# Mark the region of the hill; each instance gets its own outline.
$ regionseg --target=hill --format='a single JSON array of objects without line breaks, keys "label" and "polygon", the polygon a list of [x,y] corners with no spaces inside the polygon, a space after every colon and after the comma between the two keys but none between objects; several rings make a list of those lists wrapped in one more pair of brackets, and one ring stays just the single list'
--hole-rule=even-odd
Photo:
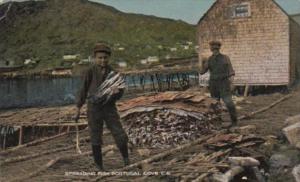
[{"label": "hill", "polygon": [[[82,59],[87,57],[91,54],[91,50],[95,43],[99,41],[104,41],[109,43],[114,49],[113,60],[115,62],[122,60],[126,61],[132,66],[137,66],[139,60],[152,56],[164,57],[168,55],[175,57],[179,57],[188,56],[194,53],[194,46],[185,51],[181,45],[188,41],[195,42],[196,27],[180,21],[177,21],[149,16],[124,13],[108,6],[84,0],[48,0],[46,1],[32,1],[7,3],[0,5],[0,17],[4,17],[0,22],[0,61],[5,61],[10,60],[21,63],[26,59],[38,60],[39,63],[35,70],[57,67],[62,65],[62,59],[63,55],[70,55],[79,54]],[[177,51],[170,52],[170,47],[178,47]]]}]

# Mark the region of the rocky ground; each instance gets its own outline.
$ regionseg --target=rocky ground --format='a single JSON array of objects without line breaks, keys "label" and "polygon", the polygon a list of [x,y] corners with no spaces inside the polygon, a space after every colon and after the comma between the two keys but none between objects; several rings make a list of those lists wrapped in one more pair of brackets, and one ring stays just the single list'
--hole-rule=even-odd
[{"label": "rocky ground", "polygon": [[[207,181],[212,180],[213,174],[221,174],[232,169],[232,165],[228,162],[230,157],[240,156],[244,157],[248,156],[258,160],[260,163],[258,167],[259,173],[269,181],[295,181],[292,172],[293,167],[300,163],[299,158],[299,150],[289,144],[282,132],[282,128],[287,127],[285,121],[288,117],[300,114],[300,89],[294,89],[291,93],[291,97],[279,103],[273,107],[263,112],[256,114],[250,118],[241,120],[238,127],[229,130],[221,127],[214,128],[209,132],[198,138],[192,144],[190,140],[174,146],[164,148],[162,147],[155,148],[151,146],[135,146],[131,145],[130,159],[132,164],[139,164],[134,165],[129,168],[123,168],[121,157],[114,145],[113,140],[109,132],[105,132],[103,151],[105,157],[104,162],[105,167],[108,172],[126,171],[132,172],[121,175],[118,172],[111,176],[104,176],[109,173],[94,174],[96,170],[90,152],[90,146],[87,130],[82,130],[80,134],[82,155],[76,153],[75,144],[76,134],[72,132],[49,141],[43,142],[33,146],[25,147],[11,151],[1,151],[0,166],[1,164],[0,177],[0,181],[181,181]],[[260,109],[287,95],[285,94],[276,93],[266,95],[250,96],[246,98],[236,98],[239,114],[241,116]],[[251,167],[245,167],[243,172],[235,177],[233,181],[258,181],[257,176],[254,175],[255,170]],[[4,111],[0,113],[0,117],[5,115],[11,117],[13,111]],[[228,114],[223,111],[222,118],[226,124],[228,120]],[[145,159],[150,159],[154,156],[158,158],[142,163],[137,163]],[[126,119],[122,122],[126,127]],[[147,173],[142,174],[145,171],[152,171]],[[166,154],[169,150],[170,154]]]}]

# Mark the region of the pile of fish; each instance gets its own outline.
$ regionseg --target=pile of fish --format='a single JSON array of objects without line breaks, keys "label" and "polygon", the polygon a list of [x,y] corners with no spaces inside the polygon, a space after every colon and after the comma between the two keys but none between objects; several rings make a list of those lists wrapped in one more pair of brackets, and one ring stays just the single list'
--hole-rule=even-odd
[{"label": "pile of fish", "polygon": [[219,121],[216,117],[209,113],[198,113],[197,117],[179,115],[175,112],[167,109],[160,110],[154,110],[150,112],[144,112],[134,113],[124,118],[125,120],[127,133],[129,137],[130,142],[135,146],[143,147],[162,148],[167,148],[191,141],[199,138],[211,133],[217,127],[215,126],[220,126]]},{"label": "pile of fish", "polygon": [[167,148],[194,140],[210,133],[217,128],[216,127],[221,126],[220,112],[222,112],[222,108],[219,102],[214,99],[210,98],[199,91],[194,91],[178,92],[175,91],[171,92],[164,92],[151,95],[138,97],[119,104],[119,110],[130,141],[134,146],[152,148]]}]

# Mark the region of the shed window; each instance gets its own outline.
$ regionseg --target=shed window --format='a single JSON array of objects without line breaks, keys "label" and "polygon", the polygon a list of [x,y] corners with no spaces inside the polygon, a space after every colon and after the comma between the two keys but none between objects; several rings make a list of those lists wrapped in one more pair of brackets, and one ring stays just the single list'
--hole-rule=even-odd
[{"label": "shed window", "polygon": [[232,6],[231,9],[231,18],[247,17],[251,16],[250,5],[249,3],[240,3],[242,4],[237,4]]}]

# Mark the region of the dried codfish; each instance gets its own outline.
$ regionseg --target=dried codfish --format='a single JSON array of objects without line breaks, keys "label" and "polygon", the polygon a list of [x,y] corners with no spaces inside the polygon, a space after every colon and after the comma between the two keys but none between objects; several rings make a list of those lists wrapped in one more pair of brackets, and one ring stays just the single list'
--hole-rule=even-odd
[{"label": "dried codfish", "polygon": [[126,126],[125,127],[128,133],[129,139],[134,145],[139,146],[144,146],[156,148],[164,148],[179,145],[188,141],[196,139],[205,134],[209,134],[211,130],[207,128],[214,128],[214,125],[211,124],[212,120],[208,119],[211,114],[201,114],[201,120],[197,120],[196,118],[188,116],[177,115],[171,112],[167,112],[166,110],[156,110],[151,112],[137,113],[131,114],[124,118]]},{"label": "dried codfish", "polygon": [[115,87],[120,89],[124,89],[125,87],[125,82],[124,78],[119,74],[121,73],[116,73],[112,71],[113,72],[110,72],[104,82],[97,88],[96,93],[88,98],[88,99],[91,103],[95,103],[104,105],[105,104],[110,100],[114,93],[113,93],[111,88]]}]

